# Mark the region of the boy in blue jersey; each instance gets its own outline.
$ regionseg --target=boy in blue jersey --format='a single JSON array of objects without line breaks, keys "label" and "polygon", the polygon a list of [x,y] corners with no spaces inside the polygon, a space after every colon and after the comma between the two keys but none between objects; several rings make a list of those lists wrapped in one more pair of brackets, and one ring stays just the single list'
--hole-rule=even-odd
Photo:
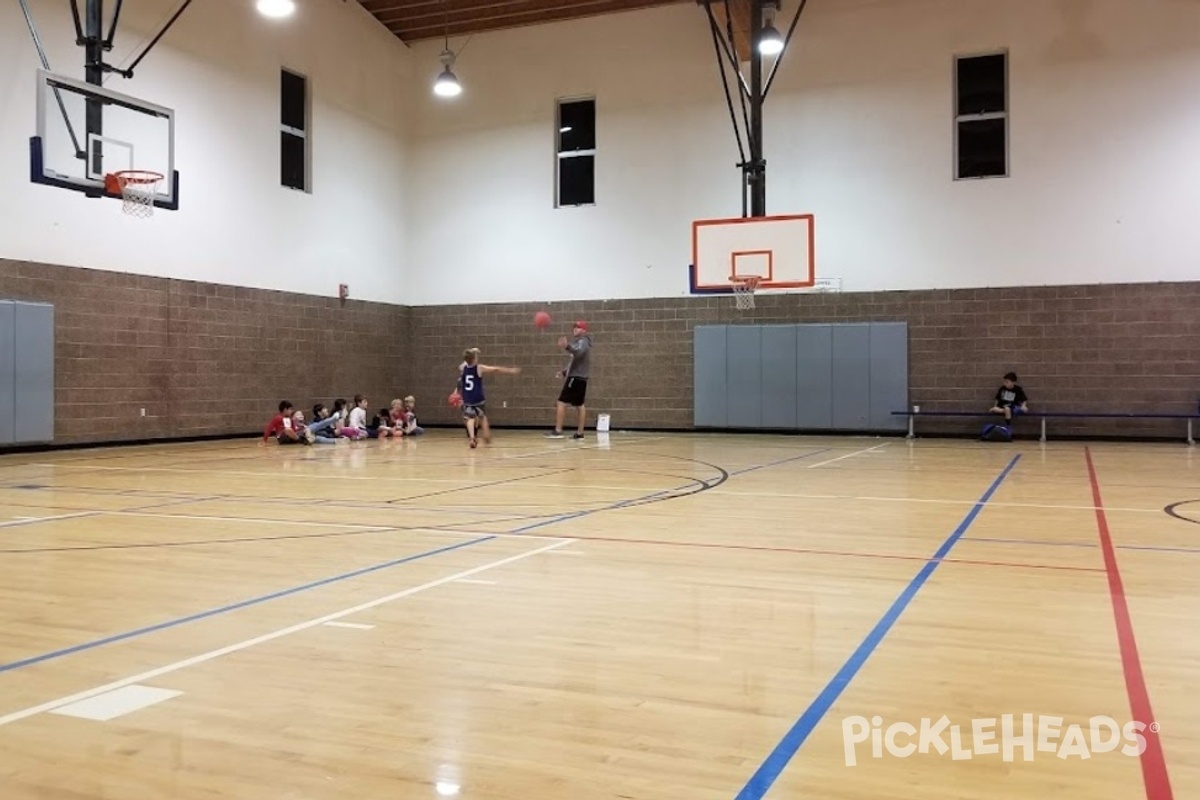
[{"label": "boy in blue jersey", "polygon": [[520,373],[520,367],[498,367],[478,363],[479,348],[472,348],[465,351],[456,390],[462,401],[462,410],[471,448],[477,448],[476,425],[481,426],[484,443],[490,443],[490,428],[486,413],[486,400],[483,382],[483,374],[494,373],[515,375]]}]

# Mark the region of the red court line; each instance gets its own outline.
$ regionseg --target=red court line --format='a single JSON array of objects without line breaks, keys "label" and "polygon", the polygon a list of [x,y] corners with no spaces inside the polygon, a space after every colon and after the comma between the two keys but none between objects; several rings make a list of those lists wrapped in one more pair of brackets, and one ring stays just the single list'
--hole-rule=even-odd
[{"label": "red court line", "polygon": [[1142,733],[1145,739],[1146,747],[1140,758],[1147,800],[1172,800],[1173,796],[1159,733],[1149,730],[1154,717],[1137,647],[1130,614],[1102,501],[1096,473],[1089,447],[1085,447],[1085,457],[1094,501],[1095,513],[1111,597],[1127,691],[1134,720],[1144,723],[1147,727]]},{"label": "red court line", "polygon": [[[660,546],[769,552],[899,560],[926,562],[934,559],[942,563],[985,566],[994,566],[1099,573],[1105,572],[1102,568],[1091,567],[977,560],[952,558],[932,559],[928,556],[845,551],[814,548],[777,547],[716,543],[677,541],[636,538],[572,535],[571,538],[581,542],[589,541]],[[527,534],[521,534],[533,538],[561,538]]]}]

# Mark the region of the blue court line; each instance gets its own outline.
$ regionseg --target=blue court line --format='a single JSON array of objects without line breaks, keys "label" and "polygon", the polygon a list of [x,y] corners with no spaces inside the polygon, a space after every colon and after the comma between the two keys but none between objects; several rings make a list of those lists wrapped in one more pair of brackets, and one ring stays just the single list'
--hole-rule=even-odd
[{"label": "blue court line", "polygon": [[[1032,540],[986,537],[972,537],[968,540],[974,542],[1016,544],[1038,546],[1071,547],[1096,549],[1100,546],[1095,543],[1071,542],[1060,542],[1040,540]],[[1200,548],[1160,546],[1128,545],[1117,545],[1115,549],[1124,550],[1162,552],[1174,552],[1200,554]]]},{"label": "blue court line", "polygon": [[607,507],[585,511],[580,511],[563,514],[528,525],[507,531],[508,534],[518,534],[545,527],[576,518],[585,516],[603,510],[607,510]]},{"label": "blue court line", "polygon": [[121,641],[126,640],[248,607],[403,564],[483,543],[497,538],[494,534],[392,560],[228,605],[62,649],[0,665],[0,674]]},{"label": "blue court line", "polygon": [[737,795],[735,800],[762,800],[796,753],[860,670],[940,563],[963,536],[1003,481],[1012,471],[1021,457],[1016,455],[988,488],[951,535],[943,543],[912,580],[845,663],[803,713]]}]

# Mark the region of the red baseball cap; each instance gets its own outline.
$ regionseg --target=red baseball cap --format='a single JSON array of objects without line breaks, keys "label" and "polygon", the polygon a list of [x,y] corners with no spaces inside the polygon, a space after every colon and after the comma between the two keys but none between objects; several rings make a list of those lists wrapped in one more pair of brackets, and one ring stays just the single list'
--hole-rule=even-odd
[{"label": "red baseball cap", "polygon": [[579,320],[574,323],[574,327],[586,331],[588,330],[588,326],[586,322],[581,320]]}]

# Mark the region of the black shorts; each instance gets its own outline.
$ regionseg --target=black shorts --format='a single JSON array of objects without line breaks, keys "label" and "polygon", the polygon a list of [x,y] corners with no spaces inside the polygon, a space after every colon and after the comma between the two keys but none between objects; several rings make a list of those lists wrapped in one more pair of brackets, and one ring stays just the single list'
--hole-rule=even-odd
[{"label": "black shorts", "polygon": [[578,377],[571,377],[566,380],[557,402],[576,407],[585,405],[587,386],[587,379]]},{"label": "black shorts", "polygon": [[462,409],[463,413],[464,419],[476,419],[486,417],[486,410],[484,402],[479,404],[471,405],[464,405]]}]

